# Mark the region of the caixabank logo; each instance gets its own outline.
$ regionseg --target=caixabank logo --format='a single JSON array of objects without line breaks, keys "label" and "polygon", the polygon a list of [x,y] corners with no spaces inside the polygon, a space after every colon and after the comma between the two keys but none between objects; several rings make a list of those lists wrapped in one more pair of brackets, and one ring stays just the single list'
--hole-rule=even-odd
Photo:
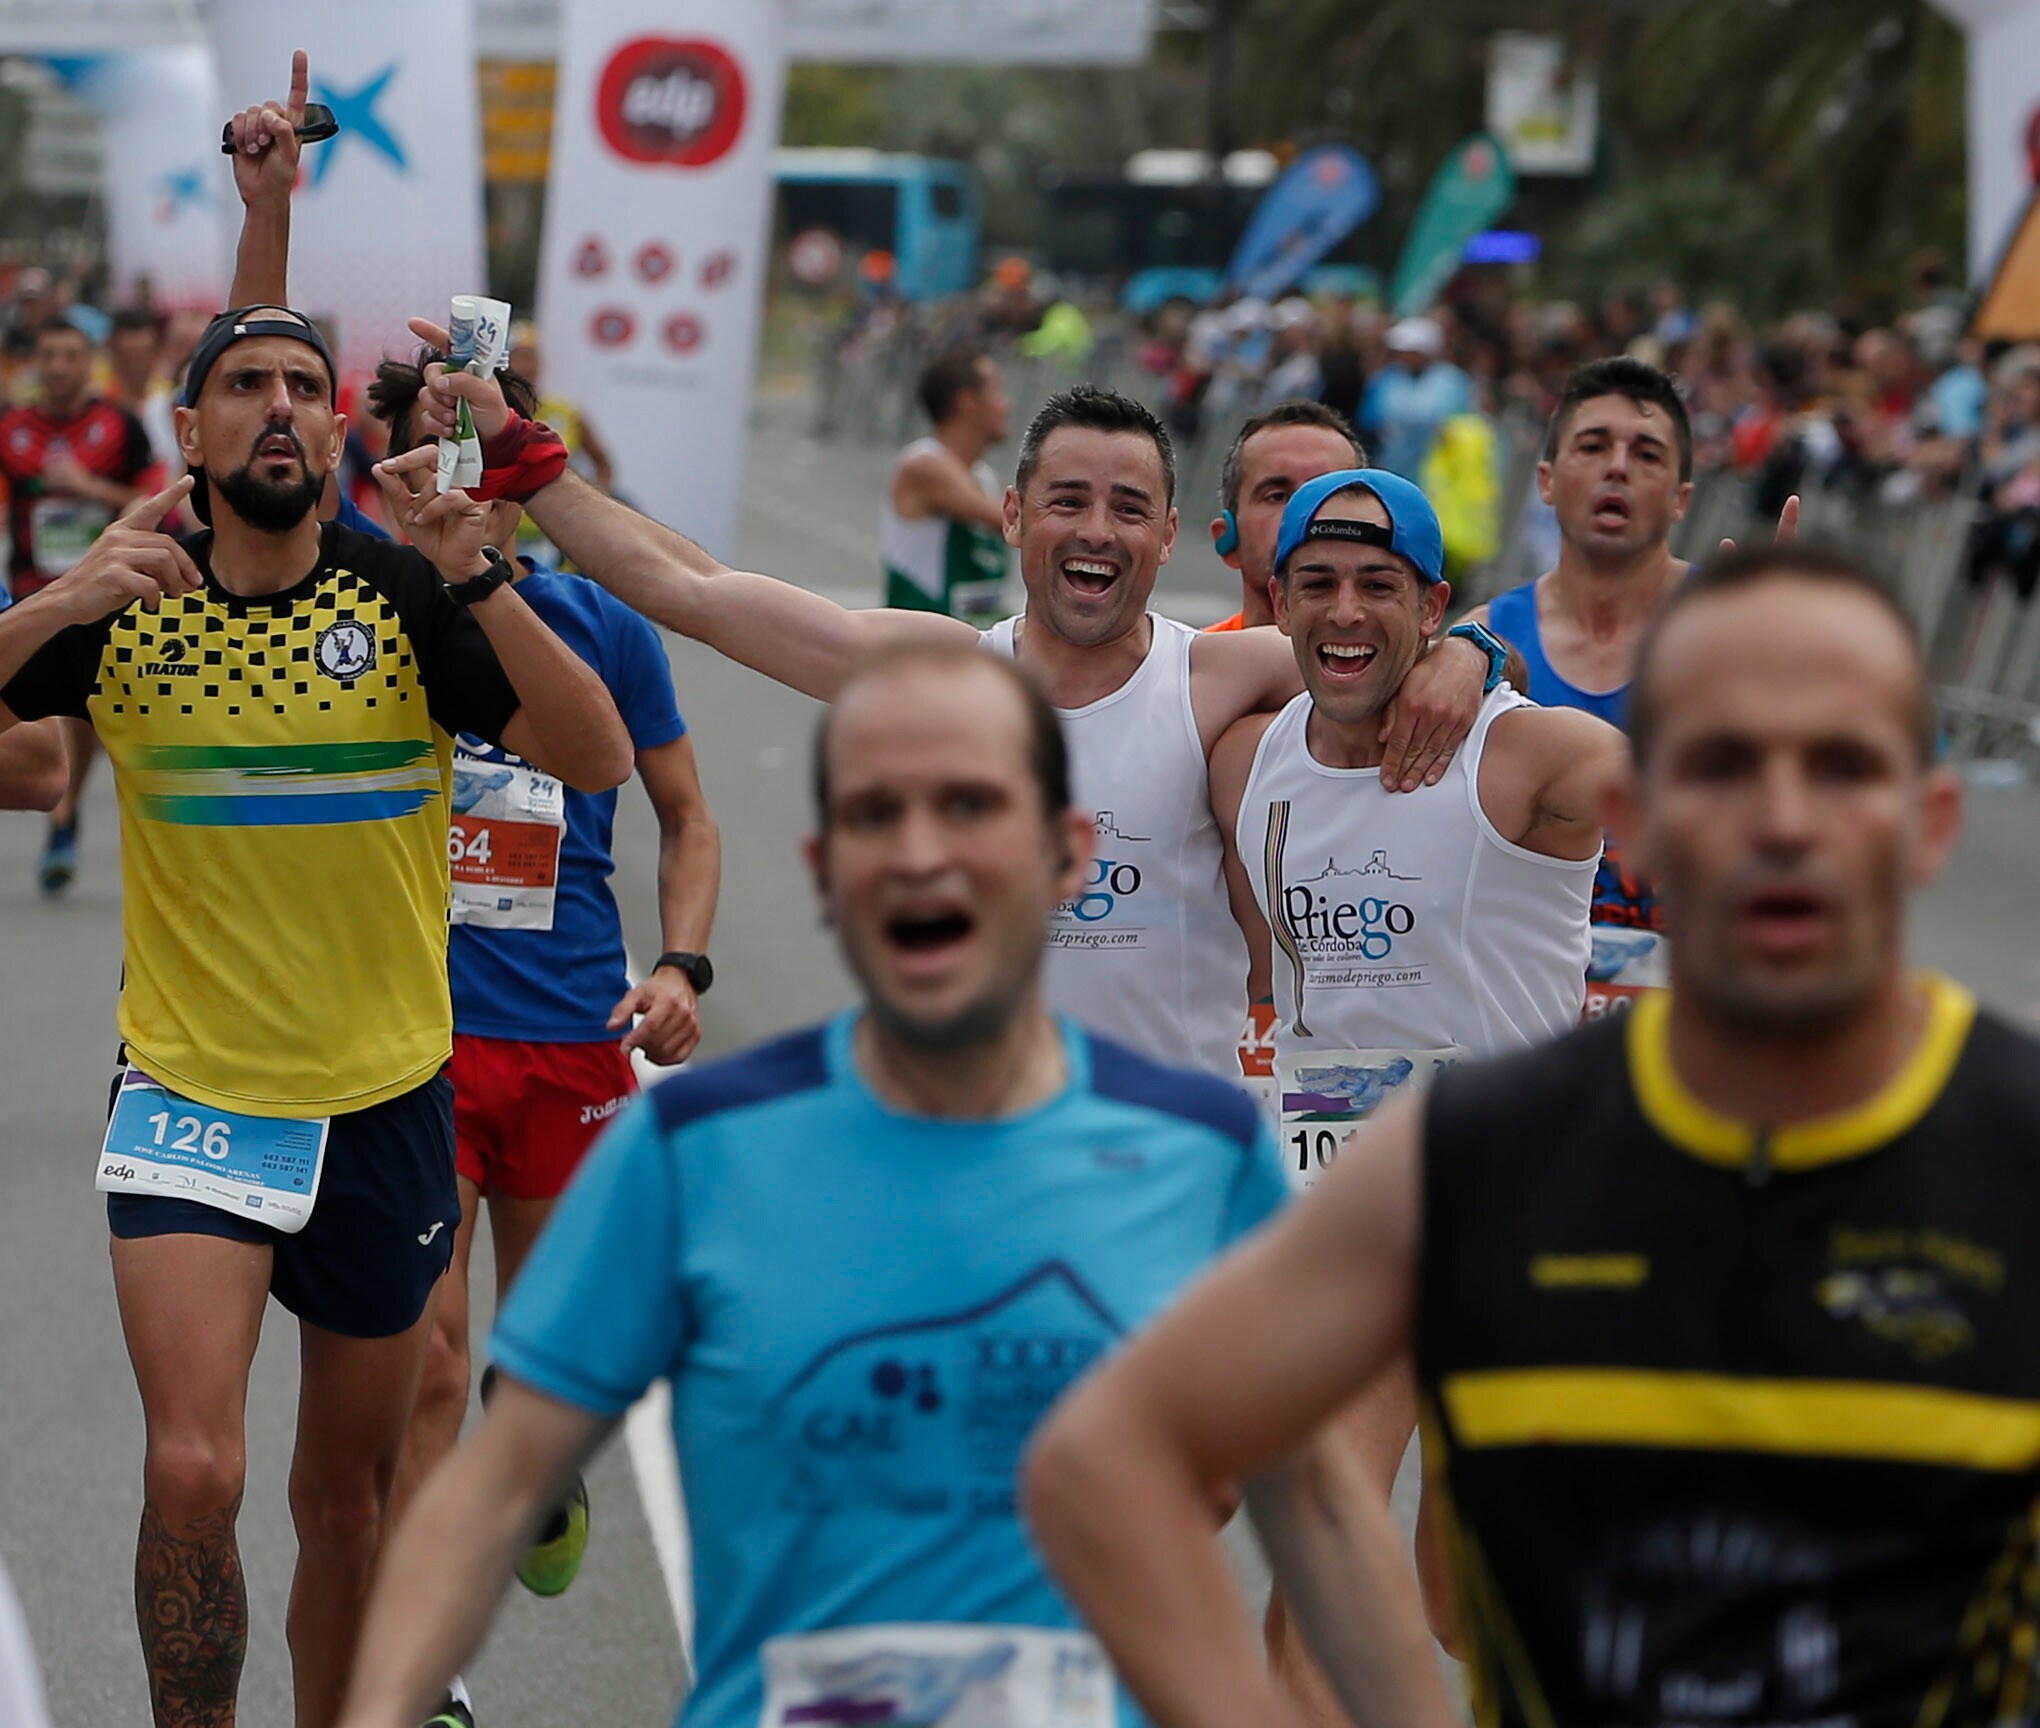
[{"label": "caixabank logo", "polygon": [[621,44],[603,69],[596,91],[596,120],[603,139],[620,158],[637,164],[695,169],[709,167],[727,155],[741,135],[748,106],[747,80],[740,62],[720,44],[699,38],[639,37]]}]

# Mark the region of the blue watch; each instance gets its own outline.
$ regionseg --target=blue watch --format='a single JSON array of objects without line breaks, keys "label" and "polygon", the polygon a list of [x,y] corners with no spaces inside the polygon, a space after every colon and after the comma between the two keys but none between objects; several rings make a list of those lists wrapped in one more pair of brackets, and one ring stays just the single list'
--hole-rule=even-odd
[{"label": "blue watch", "polygon": [[1448,638],[1460,638],[1470,641],[1488,657],[1489,669],[1483,688],[1483,695],[1491,693],[1504,681],[1504,671],[1509,651],[1508,646],[1478,621],[1466,621],[1455,625],[1446,633]]}]

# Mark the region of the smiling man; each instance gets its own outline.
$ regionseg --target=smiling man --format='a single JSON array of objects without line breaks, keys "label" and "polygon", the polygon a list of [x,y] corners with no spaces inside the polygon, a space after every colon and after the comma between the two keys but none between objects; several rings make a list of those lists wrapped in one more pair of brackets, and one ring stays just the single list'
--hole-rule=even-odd
[{"label": "smiling man", "polygon": [[389,1554],[355,1674],[345,1728],[412,1728],[479,1642],[530,1532],[567,1481],[654,1379],[671,1377],[681,1484],[694,1543],[697,1675],[680,1720],[694,1728],[851,1721],[939,1722],[966,1691],[977,1719],[1108,1728],[1131,1717],[1097,1648],[1046,1576],[1016,1516],[1016,1464],[1036,1421],[1061,1390],[1283,1199],[1273,1146],[1250,1101],[1223,1082],[1153,1064],[1044,1007],[1041,958],[1058,907],[1079,892],[1091,866],[1092,819],[1073,806],[1063,729],[1031,679],[965,641],[889,651],[849,677],[816,738],[813,879],[863,1001],[833,1021],[665,1082],[626,1110],[598,1144],[511,1293],[493,1344],[499,1386],[480,1429],[425,1488]]},{"label": "smiling man", "polygon": [[[555,543],[639,612],[805,693],[830,699],[852,666],[877,647],[898,643],[975,644],[1016,659],[1040,680],[1069,730],[1076,800],[1096,814],[1096,852],[1087,878],[1055,919],[1046,976],[1049,1002],[1149,1055],[1237,1079],[1243,957],[1226,905],[1219,833],[1209,805],[1209,749],[1243,715],[1279,708],[1300,687],[1286,644],[1267,630],[1200,636],[1152,609],[1158,579],[1176,543],[1175,454],[1167,431],[1143,405],[1112,391],[1082,385],[1055,394],[1028,427],[1003,507],[1005,539],[1018,550],[1027,608],[986,631],[923,610],[853,610],[766,576],[731,571],[680,534],[601,496],[565,470],[564,453],[548,429],[510,415],[492,380],[435,375],[444,425],[455,390],[471,402],[492,468],[484,487],[525,501]],[[1482,647],[1457,641],[1412,668],[1399,699],[1381,714],[1386,782],[1408,791],[1438,777],[1472,721],[1491,661]],[[428,341],[444,333],[419,320],[411,328]]]},{"label": "smiling man", "polygon": [[[1382,787],[1379,715],[1442,622],[1449,599],[1439,519],[1418,487],[1384,470],[1335,471],[1302,485],[1285,509],[1273,550],[1275,615],[1292,648],[1306,690],[1276,715],[1248,717],[1229,731],[1212,755],[1212,797],[1224,834],[1231,901],[1247,942],[1249,998],[1272,1011],[1276,1099],[1285,1161],[1295,1186],[1313,1186],[1346,1133],[1404,1084],[1422,1084],[1461,1060],[1552,1039],[1578,1021],[1584,980],[1591,890],[1602,841],[1598,796],[1622,763],[1622,735],[1600,720],[1571,710],[1539,708],[1502,683],[1486,697],[1472,732],[1439,785],[1392,797]],[[1408,1374],[1393,1374],[1353,1405],[1343,1427],[1383,1496],[1391,1487],[1416,1418]],[[1269,1619],[1270,1646],[1309,1700],[1317,1691],[1294,1665],[1279,1597]],[[1442,1595],[1434,1590],[1434,1619],[1447,1631]]]},{"label": "smiling man", "polygon": [[1572,710],[1540,708],[1502,683],[1486,695],[1471,734],[1437,786],[1393,798],[1381,786],[1380,714],[1440,627],[1449,601],[1438,516],[1417,486],[1384,470],[1347,469],[1309,480],[1287,505],[1274,553],[1276,621],[1289,640],[1305,689],[1278,713],[1241,720],[1212,753],[1212,795],[1225,837],[1232,903],[1248,942],[1250,997],[1274,1003],[1278,1079],[1299,1182],[1322,1170],[1342,1133],[1396,1087],[1465,1057],[1557,1036],[1578,1019],[1587,953],[1590,889],[1603,838],[1597,796],[1621,764],[1622,736],[1604,722]]},{"label": "smiling man", "polygon": [[[2030,1705],[2032,1508],[2040,1486],[2040,1255],[2040,1045],[1950,981],[1906,971],[1905,903],[1946,861],[1960,829],[1960,780],[1933,764],[1934,719],[1917,638],[1889,590],[1846,560],[1783,546],[1719,560],[1676,590],[1646,640],[1630,697],[1631,765],[1607,810],[1659,887],[1670,935],[1671,989],[1543,1048],[1457,1069],[1391,1105],[1352,1142],[1321,1189],[1233,1258],[1050,1418],[1030,1465],[1030,1504],[1044,1545],[1136,1691],[1170,1725],[1286,1722],[1249,1643],[1227,1619],[1224,1579],[1200,1526],[1206,1484],[1261,1469],[1285,1481],[1291,1449],[1357,1390],[1413,1352],[1426,1403],[1427,1467],[1447,1494],[1475,1717],[1483,1724],[1957,1724],[2017,1719]],[[1390,1650],[1355,1571],[1382,1533],[1281,1515],[1261,1524],[1312,1643],[1362,1725],[1449,1723],[1432,1666]]]}]

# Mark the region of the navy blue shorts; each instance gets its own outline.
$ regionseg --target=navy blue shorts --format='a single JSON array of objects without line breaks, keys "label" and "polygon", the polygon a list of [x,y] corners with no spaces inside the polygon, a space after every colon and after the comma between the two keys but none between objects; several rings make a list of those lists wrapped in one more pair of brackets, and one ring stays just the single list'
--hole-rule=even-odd
[{"label": "navy blue shorts", "polygon": [[305,1323],[345,1336],[374,1339],[404,1332],[418,1320],[437,1281],[449,1266],[461,1207],[456,1182],[451,1079],[443,1072],[411,1091],[366,1109],[333,1117],[319,1192],[310,1218],[299,1232],[287,1233],[198,1202],[147,1195],[108,1194],[108,1219],[113,1235],[122,1240],[197,1233],[273,1248],[271,1293]]}]

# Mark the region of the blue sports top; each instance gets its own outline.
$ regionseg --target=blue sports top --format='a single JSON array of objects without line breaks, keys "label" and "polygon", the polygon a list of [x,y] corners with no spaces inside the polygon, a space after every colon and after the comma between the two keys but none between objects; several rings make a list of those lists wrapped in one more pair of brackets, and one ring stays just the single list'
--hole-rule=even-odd
[{"label": "blue sports top", "polygon": [[[851,1013],[664,1083],[626,1108],[593,1149],[513,1288],[491,1344],[501,1369],[554,1398],[606,1418],[619,1416],[660,1376],[673,1380],[674,1434],[693,1545],[698,1679],[679,1719],[690,1728],[754,1728],[761,1718],[761,1641],[825,1628],[923,1622],[1072,1629],[1081,1625],[1033,1550],[1015,1506],[1015,1471],[1038,1418],[1085,1368],[1162,1308],[1224,1248],[1277,1211],[1287,1191],[1275,1144],[1251,1099],[1223,1081],[1162,1066],[1062,1021],[1071,1078],[1059,1097],[1019,1117],[970,1123],[905,1115],[878,1101],[856,1070]],[[1121,1722],[1140,1720],[1122,1693]]]},{"label": "blue sports top", "polygon": [[383,526],[353,502],[343,490],[340,498],[335,520],[342,526],[378,539],[388,540],[392,537]]},{"label": "blue sports top", "polygon": [[[1595,937],[1587,993],[1588,1018],[1634,999],[1637,990],[1666,984],[1662,913],[1650,884],[1628,869],[1617,841],[1610,835],[1596,873],[1591,914]],[[1521,653],[1529,669],[1529,696],[1541,705],[1583,710],[1619,727],[1625,727],[1630,683],[1604,693],[1585,692],[1555,672],[1543,648],[1536,601],[1535,580],[1500,594],[1487,604],[1492,629]]]},{"label": "blue sports top", "polygon": [[1495,597],[1488,604],[1489,621],[1494,632],[1520,652],[1530,671],[1530,688],[1524,693],[1540,705],[1584,710],[1620,728],[1625,723],[1629,684],[1604,693],[1585,692],[1562,677],[1552,666],[1543,648],[1537,613],[1536,594],[1537,584],[1534,580]]},{"label": "blue sports top", "polygon": [[[620,916],[610,885],[616,790],[590,795],[539,775],[564,822],[564,831],[540,837],[558,856],[532,852],[530,813],[505,803],[533,778],[522,760],[471,735],[456,740],[454,806],[456,837],[471,856],[454,861],[457,904],[448,957],[456,1033],[537,1042],[599,1042],[623,1035],[606,1027],[608,1015],[629,986]],[[515,590],[574,653],[595,670],[611,693],[638,753],[668,744],[686,733],[664,648],[653,625],[585,577],[564,575],[521,559],[528,571]]]}]

